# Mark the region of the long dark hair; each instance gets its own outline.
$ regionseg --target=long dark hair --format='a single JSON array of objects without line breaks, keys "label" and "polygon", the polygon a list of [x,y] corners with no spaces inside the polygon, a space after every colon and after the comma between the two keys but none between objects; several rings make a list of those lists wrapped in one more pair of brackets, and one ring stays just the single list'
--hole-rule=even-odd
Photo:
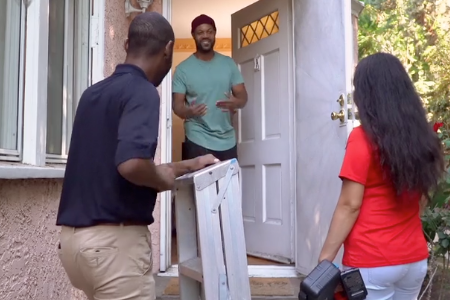
[{"label": "long dark hair", "polygon": [[411,191],[419,191],[424,194],[436,188],[445,171],[442,146],[438,137],[428,122],[426,116],[426,112],[410,78],[399,59],[392,55],[384,53],[377,53],[362,59],[357,66],[354,78],[354,101],[358,109],[362,127],[378,153],[382,166],[393,183],[398,194]]}]

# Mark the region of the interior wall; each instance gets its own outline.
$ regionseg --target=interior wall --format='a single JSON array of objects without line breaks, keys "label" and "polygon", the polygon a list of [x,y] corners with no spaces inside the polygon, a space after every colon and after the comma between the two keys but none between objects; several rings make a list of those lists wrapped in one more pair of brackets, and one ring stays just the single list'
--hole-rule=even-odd
[{"label": "interior wall", "polygon": [[190,26],[193,19],[200,14],[205,14],[213,18],[215,21],[217,29],[217,38],[227,38],[231,37],[231,14],[257,1],[258,0],[176,0],[172,0],[172,24],[177,38],[191,38]]}]

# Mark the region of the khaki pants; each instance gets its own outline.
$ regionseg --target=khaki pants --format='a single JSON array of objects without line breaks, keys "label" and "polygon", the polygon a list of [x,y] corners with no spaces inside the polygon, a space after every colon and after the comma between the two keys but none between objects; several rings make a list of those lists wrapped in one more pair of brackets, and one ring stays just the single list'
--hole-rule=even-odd
[{"label": "khaki pants", "polygon": [[151,236],[147,226],[126,226],[102,225],[85,228],[62,227],[60,238],[61,246],[58,250],[58,254],[64,268],[73,286],[86,294],[89,300],[155,300],[155,283],[152,271],[152,261]]}]

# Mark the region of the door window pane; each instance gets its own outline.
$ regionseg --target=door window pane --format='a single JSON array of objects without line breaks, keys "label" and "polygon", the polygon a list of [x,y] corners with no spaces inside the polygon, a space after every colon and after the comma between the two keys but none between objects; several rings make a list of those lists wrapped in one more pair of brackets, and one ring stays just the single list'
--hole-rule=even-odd
[{"label": "door window pane", "polygon": [[20,62],[21,22],[21,1],[11,0],[2,0],[0,3],[0,155],[2,154],[1,150],[18,150],[19,134],[20,128],[18,123],[19,117],[19,90]]},{"label": "door window pane", "polygon": [[279,11],[274,12],[264,16],[257,20],[240,28],[240,47],[245,47],[251,44],[258,42],[258,41],[279,32]]}]

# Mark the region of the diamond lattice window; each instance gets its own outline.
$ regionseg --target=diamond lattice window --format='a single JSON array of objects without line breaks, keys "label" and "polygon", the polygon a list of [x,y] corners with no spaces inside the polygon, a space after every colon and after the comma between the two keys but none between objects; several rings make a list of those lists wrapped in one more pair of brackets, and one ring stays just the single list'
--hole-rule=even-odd
[{"label": "diamond lattice window", "polygon": [[279,11],[274,12],[269,14],[247,25],[241,27],[240,32],[240,43],[241,47],[245,47],[258,41],[274,34],[279,31]]}]

